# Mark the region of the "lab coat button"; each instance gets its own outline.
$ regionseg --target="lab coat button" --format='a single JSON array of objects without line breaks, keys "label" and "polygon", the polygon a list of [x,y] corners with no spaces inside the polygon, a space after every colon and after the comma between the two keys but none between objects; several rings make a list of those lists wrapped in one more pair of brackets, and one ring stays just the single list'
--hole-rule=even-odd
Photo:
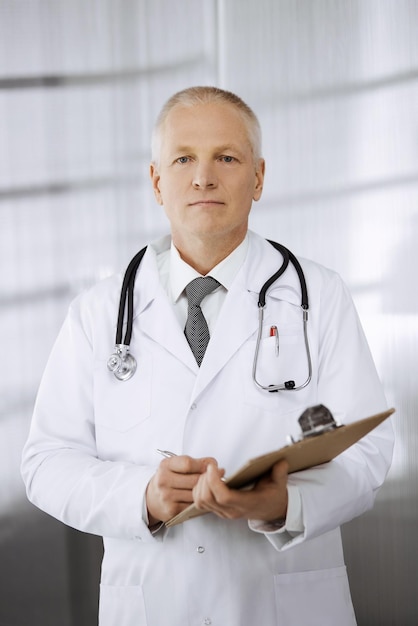
[{"label": "lab coat button", "polygon": [[190,410],[195,410],[197,408],[197,404],[195,403],[193,403],[190,408],[192,409]]},{"label": "lab coat button", "polygon": [[205,552],[205,548],[202,546],[198,546],[197,551],[197,552],[201,554]]},{"label": "lab coat button", "polygon": [[209,618],[205,618],[203,623],[204,623],[205,626],[210,626],[212,624],[212,620]]}]

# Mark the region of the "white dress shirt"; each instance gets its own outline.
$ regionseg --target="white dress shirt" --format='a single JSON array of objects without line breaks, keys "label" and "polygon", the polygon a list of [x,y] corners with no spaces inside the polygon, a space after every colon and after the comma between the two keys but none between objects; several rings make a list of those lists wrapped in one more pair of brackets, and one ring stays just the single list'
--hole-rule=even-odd
[{"label": "white dress shirt", "polygon": [[[180,325],[184,329],[187,317],[188,303],[185,288],[189,282],[202,275],[184,261],[172,242],[170,250],[162,253],[157,256],[158,267],[162,284],[172,304]],[[207,322],[210,334],[212,334],[215,324],[228,290],[244,261],[248,247],[248,235],[242,243],[227,257],[212,269],[206,276],[214,277],[221,285],[202,300],[201,308]]]}]

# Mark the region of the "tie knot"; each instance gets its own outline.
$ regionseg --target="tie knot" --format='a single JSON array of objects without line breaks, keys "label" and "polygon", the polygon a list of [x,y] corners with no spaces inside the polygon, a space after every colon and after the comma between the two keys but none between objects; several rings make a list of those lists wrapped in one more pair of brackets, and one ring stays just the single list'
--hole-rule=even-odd
[{"label": "tie knot", "polygon": [[209,276],[207,277],[199,277],[193,280],[187,285],[185,289],[189,304],[189,306],[199,306],[202,301],[206,296],[217,288],[220,284],[217,280]]}]

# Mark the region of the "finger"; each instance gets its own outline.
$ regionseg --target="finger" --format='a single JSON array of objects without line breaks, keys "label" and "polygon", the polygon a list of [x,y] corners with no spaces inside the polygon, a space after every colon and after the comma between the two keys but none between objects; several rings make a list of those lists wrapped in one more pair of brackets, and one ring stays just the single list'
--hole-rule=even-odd
[{"label": "finger", "polygon": [[168,494],[167,492],[167,498],[166,502],[170,502],[180,504],[186,504],[188,505],[193,503],[193,497],[192,490],[174,489]]},{"label": "finger", "polygon": [[266,474],[256,482],[256,488],[260,488],[264,487],[272,482],[278,485],[282,485],[283,481],[287,484],[288,470],[289,466],[287,460],[284,459],[274,464],[270,472]]},{"label": "finger", "polygon": [[191,491],[198,481],[201,474],[184,474],[178,473],[165,469],[158,469],[153,478],[153,482],[156,488],[162,492],[171,491]]},{"label": "finger", "polygon": [[280,484],[283,480],[287,481],[289,466],[287,460],[283,459],[274,465],[272,469],[271,476],[273,481]]},{"label": "finger", "polygon": [[215,512],[222,512],[229,497],[230,490],[221,479],[225,473],[223,469],[218,469],[214,464],[209,464],[206,472],[200,478],[193,490],[193,496],[195,504],[200,510],[209,510]]},{"label": "finger", "polygon": [[[166,521],[178,513],[193,502],[192,488],[187,488],[173,487],[171,483],[164,484],[164,479],[163,481],[157,472],[150,481],[147,487],[146,496],[147,508],[150,519]],[[182,482],[190,480],[191,476],[185,476]],[[171,477],[176,477],[176,474],[170,473]]]},{"label": "finger", "polygon": [[194,458],[187,455],[180,455],[161,460],[160,467],[169,469],[170,471],[182,474],[200,474],[206,471],[208,465],[213,464],[217,466],[217,462],[214,458],[208,457],[198,458]]},{"label": "finger", "polygon": [[161,461],[157,471],[158,482],[162,485],[167,485],[178,488],[192,488],[196,482],[201,473],[205,471],[209,462],[216,464],[216,460],[208,458],[196,459],[185,455],[167,458]]}]

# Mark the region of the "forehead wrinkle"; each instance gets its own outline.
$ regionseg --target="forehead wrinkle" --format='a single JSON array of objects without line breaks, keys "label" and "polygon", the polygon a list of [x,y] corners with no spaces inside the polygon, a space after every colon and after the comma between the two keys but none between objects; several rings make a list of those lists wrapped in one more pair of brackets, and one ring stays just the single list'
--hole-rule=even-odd
[{"label": "forehead wrinkle", "polygon": [[[176,146],[177,145],[170,146],[170,152],[177,154],[177,153],[181,153],[194,154],[200,151],[207,151],[214,154],[221,154],[225,152],[233,152],[238,154],[243,157],[246,149],[237,144],[232,143],[228,142],[223,144],[203,147],[198,143],[194,146],[185,144]],[[251,148],[250,143],[246,141],[247,147]]]}]

